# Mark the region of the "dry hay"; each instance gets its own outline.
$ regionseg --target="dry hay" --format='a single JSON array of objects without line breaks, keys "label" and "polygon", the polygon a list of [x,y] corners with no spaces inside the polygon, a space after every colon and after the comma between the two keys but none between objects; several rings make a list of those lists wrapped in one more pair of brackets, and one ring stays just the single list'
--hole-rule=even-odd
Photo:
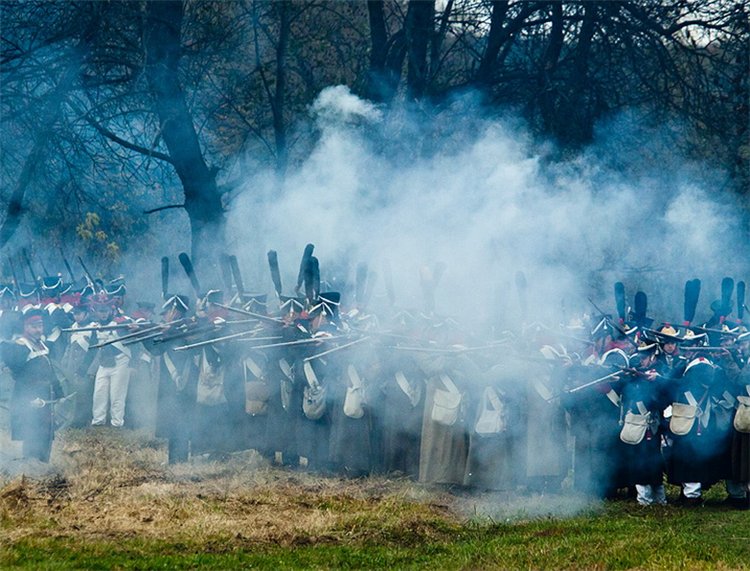
[{"label": "dry hay", "polygon": [[200,458],[184,465],[167,466],[164,445],[141,434],[107,429],[63,432],[55,443],[52,460],[53,473],[32,477],[7,470],[0,474],[0,540],[13,542],[28,536],[72,536],[83,539],[117,538],[134,536],[176,540],[222,540],[253,544],[275,543],[285,545],[345,541],[412,542],[441,538],[462,518],[453,508],[456,498],[443,490],[430,490],[405,479],[370,478],[350,480],[276,468],[252,451],[232,455],[225,461],[215,462]]}]

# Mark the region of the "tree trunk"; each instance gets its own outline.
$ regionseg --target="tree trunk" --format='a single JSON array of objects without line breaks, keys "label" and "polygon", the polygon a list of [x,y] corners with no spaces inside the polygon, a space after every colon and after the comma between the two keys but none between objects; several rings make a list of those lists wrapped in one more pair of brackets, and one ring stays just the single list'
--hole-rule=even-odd
[{"label": "tree trunk", "polygon": [[509,0],[494,0],[492,4],[490,23],[487,44],[475,76],[475,82],[481,87],[486,87],[490,85],[495,74],[497,61],[500,49],[507,36],[503,28],[509,5]]},{"label": "tree trunk", "polygon": [[407,12],[405,29],[408,49],[408,62],[407,81],[408,97],[417,100],[422,98],[427,87],[428,65],[427,57],[428,49],[434,30],[434,0],[410,0]]},{"label": "tree trunk", "polygon": [[279,23],[279,37],[276,52],[276,81],[272,109],[276,148],[276,171],[282,178],[286,171],[288,156],[286,129],[284,118],[284,110],[286,83],[286,58],[289,41],[291,16],[289,12],[290,8],[288,0],[282,0],[274,3],[278,11]]},{"label": "tree trunk", "polygon": [[370,33],[370,52],[368,76],[366,95],[370,100],[377,102],[388,102],[394,97],[401,77],[401,70],[406,53],[404,31],[400,30],[389,38],[386,26],[383,0],[368,0],[367,4]]},{"label": "tree trunk", "polygon": [[593,136],[593,126],[596,114],[595,103],[590,95],[592,88],[589,73],[589,59],[595,27],[598,15],[598,2],[589,2],[584,5],[584,16],[576,48],[571,82],[572,86],[567,104],[571,119],[566,129],[562,129],[561,133],[565,142],[576,146],[590,142]]},{"label": "tree trunk", "polygon": [[564,126],[570,120],[566,115],[561,116],[559,105],[560,99],[559,89],[556,84],[554,76],[557,69],[564,42],[564,29],[562,4],[553,4],[552,9],[550,37],[544,56],[540,64],[538,79],[538,104],[543,125],[547,132],[557,133],[561,119]]},{"label": "tree trunk", "polygon": [[178,76],[179,59],[181,54],[181,27],[183,16],[183,1],[155,0],[146,4],[146,25],[144,38],[146,73],[153,100],[154,109],[159,118],[162,135],[177,174],[182,184],[185,197],[184,206],[190,220],[193,258],[197,264],[212,265],[218,260],[218,252],[224,251],[224,215],[214,171],[208,167],[201,151],[198,139]]}]

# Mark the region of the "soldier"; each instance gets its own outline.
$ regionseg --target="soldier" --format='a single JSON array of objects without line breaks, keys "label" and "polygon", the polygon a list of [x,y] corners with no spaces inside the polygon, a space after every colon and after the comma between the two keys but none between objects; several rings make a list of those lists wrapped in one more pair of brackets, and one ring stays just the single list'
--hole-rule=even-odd
[{"label": "soldier", "polygon": [[[183,341],[172,341],[157,343],[153,340],[144,340],[143,344],[146,350],[157,359],[158,391],[156,429],[156,437],[168,438],[168,462],[171,464],[188,461],[190,450],[191,426],[196,398],[197,372],[192,354],[188,351],[175,351],[174,347]],[[189,307],[188,299],[180,295],[170,295],[162,307],[162,321],[167,327],[181,321],[186,317]]]},{"label": "soldier", "polygon": [[79,329],[87,327],[91,322],[89,309],[85,302],[79,303],[72,308],[73,323],[66,348],[60,365],[72,383],[73,389],[76,393],[73,405],[73,417],[71,425],[77,428],[81,428],[91,423],[91,416],[93,397],[94,380],[88,371],[95,354],[94,352],[89,350],[93,334],[93,331],[76,331]]},{"label": "soldier", "polygon": [[[156,384],[152,378],[153,364],[151,354],[143,348],[141,344],[133,344],[129,346],[131,350],[131,358],[130,362],[131,370],[127,396],[125,422],[125,426],[129,428],[154,430],[157,389]],[[136,307],[131,316],[137,326],[148,327],[151,323],[154,314],[155,304],[150,302],[138,301]]]},{"label": "soldier", "polygon": [[[124,427],[125,409],[130,373],[131,350],[121,342],[115,340],[120,336],[116,330],[97,331],[97,343],[109,342],[106,346],[99,348],[97,356],[98,361],[95,378],[91,425],[96,426],[106,425],[107,415],[109,411],[111,426],[118,428]],[[101,294],[93,301],[93,305],[96,321],[102,326],[114,326],[119,324],[115,317],[115,308],[106,294]]]},{"label": "soldier", "polygon": [[15,382],[11,400],[11,436],[13,440],[23,441],[23,457],[34,458],[42,462],[48,462],[54,433],[53,402],[63,396],[62,389],[49,361],[49,350],[43,340],[44,323],[42,310],[32,308],[24,312],[22,333],[16,340],[2,343],[2,354],[3,360],[12,373]]},{"label": "soldier", "polygon": [[637,500],[640,505],[666,505],[666,498],[663,480],[664,476],[663,462],[661,454],[661,426],[662,412],[666,405],[668,385],[655,369],[658,347],[656,343],[645,342],[639,349],[638,353],[635,357],[635,370],[631,377],[623,383],[621,411],[623,426],[620,437],[623,442],[630,445],[625,450],[624,466],[626,466],[628,483],[636,486]]},{"label": "soldier", "polygon": [[716,365],[705,357],[699,357],[691,361],[687,366],[682,381],[673,387],[673,401],[671,409],[670,428],[673,443],[668,472],[669,481],[682,487],[682,500],[685,505],[697,506],[702,504],[702,493],[704,489],[721,480],[729,477],[729,465],[725,457],[724,445],[725,431],[717,417],[716,410],[716,400],[723,392],[722,382],[717,384]]},{"label": "soldier", "polygon": [[[750,366],[746,365],[750,341],[750,333],[744,332],[738,336],[737,343],[744,366],[735,383],[736,395],[738,402],[738,408],[735,414],[738,418],[733,419],[734,430],[731,453],[732,469],[732,476],[728,484],[728,489],[731,498],[732,487],[734,487],[734,499],[730,499],[730,503],[736,508],[750,510],[750,426],[749,422],[750,410]],[[740,492],[744,487],[744,500]]]}]

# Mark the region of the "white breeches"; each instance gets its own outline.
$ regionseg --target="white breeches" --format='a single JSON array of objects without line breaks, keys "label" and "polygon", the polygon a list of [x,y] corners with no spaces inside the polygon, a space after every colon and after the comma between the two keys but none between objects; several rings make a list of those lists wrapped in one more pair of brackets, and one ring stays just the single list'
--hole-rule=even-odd
[{"label": "white breeches", "polygon": [[111,426],[122,427],[124,422],[125,405],[130,374],[129,360],[124,359],[113,367],[99,367],[95,379],[92,414],[92,425],[105,425],[107,413],[109,408]]}]

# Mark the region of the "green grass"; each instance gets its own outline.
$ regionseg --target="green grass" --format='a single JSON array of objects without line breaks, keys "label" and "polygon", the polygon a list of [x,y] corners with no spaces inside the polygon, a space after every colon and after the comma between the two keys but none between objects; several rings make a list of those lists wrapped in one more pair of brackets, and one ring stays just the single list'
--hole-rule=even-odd
[{"label": "green grass", "polygon": [[[497,523],[474,521],[459,524],[436,520],[406,522],[401,532],[385,535],[363,534],[364,539],[342,540],[340,536],[331,539],[298,537],[290,545],[278,546],[243,540],[241,536],[204,538],[197,541],[185,536],[163,539],[148,539],[141,537],[117,537],[35,536],[20,538],[0,547],[0,567],[5,568],[60,569],[255,568],[264,569],[303,568],[480,569],[485,568],[584,569],[750,569],[750,514],[711,505],[696,510],[676,507],[643,509],[630,503],[612,502],[599,512],[563,519],[548,518],[516,523]],[[425,534],[423,528],[409,534],[409,523],[432,527],[432,533]],[[359,521],[356,525],[377,529],[378,521]]]}]

